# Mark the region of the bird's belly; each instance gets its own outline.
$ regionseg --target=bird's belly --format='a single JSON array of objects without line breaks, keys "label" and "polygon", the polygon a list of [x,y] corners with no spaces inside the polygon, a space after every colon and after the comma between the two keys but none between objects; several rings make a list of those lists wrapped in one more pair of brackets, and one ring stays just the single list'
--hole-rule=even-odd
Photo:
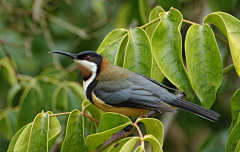
[{"label": "bird's belly", "polygon": [[92,93],[92,100],[95,106],[102,110],[102,111],[107,112],[112,112],[121,114],[129,117],[134,116],[145,115],[150,111],[146,109],[141,109],[126,107],[117,107],[105,104],[105,102],[100,99],[96,97],[94,93]]}]

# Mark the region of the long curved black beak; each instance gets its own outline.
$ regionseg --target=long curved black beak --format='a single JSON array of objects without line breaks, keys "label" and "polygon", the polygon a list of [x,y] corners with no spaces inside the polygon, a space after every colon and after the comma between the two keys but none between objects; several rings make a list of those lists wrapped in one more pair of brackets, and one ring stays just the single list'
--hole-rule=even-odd
[{"label": "long curved black beak", "polygon": [[73,54],[66,52],[53,51],[51,52],[47,52],[50,53],[55,53],[62,54],[66,56],[71,57],[73,59],[77,59],[77,56],[74,54]]}]

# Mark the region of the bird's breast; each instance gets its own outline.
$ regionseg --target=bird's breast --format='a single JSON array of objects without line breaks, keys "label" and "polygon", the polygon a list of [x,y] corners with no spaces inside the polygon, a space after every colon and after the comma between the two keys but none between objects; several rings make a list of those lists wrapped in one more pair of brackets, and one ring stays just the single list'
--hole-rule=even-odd
[{"label": "bird's breast", "polygon": [[106,112],[112,112],[121,114],[129,117],[134,116],[145,115],[150,111],[146,109],[141,109],[126,107],[117,107],[109,105],[97,97],[96,96],[93,92],[92,95],[92,101],[96,107],[97,107],[103,111]]}]

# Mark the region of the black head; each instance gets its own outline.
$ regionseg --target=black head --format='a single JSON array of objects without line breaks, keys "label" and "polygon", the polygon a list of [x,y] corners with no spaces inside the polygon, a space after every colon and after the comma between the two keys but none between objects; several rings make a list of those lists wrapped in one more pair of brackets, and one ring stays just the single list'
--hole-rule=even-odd
[{"label": "black head", "polygon": [[100,65],[102,61],[102,55],[99,54],[95,52],[91,51],[85,51],[78,54],[74,54],[66,52],[52,51],[54,52],[48,52],[51,53],[56,53],[64,55],[73,58],[71,59],[81,60],[85,60],[87,61],[97,63],[95,64]]},{"label": "black head", "polygon": [[[88,78],[92,72],[98,74],[100,70],[103,58],[103,56],[95,52],[91,51],[85,51],[78,54],[72,54],[67,52],[63,52],[56,51],[52,52],[48,52],[51,53],[55,53],[62,54],[66,56],[70,57],[74,60],[77,65],[83,76],[84,77]],[[92,71],[90,72],[88,71]]]}]

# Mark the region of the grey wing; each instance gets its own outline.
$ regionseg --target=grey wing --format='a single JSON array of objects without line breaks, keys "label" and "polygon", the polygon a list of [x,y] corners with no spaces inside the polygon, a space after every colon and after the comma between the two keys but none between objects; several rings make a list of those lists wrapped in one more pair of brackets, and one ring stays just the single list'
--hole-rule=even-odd
[{"label": "grey wing", "polygon": [[144,87],[140,85],[134,84],[132,82],[128,81],[128,83],[121,82],[115,83],[117,82],[112,82],[108,84],[104,82],[104,86],[100,84],[98,84],[94,90],[94,94],[99,98],[108,104],[113,106],[120,107],[127,107],[143,109],[155,110],[159,110],[175,112],[175,110],[163,102],[162,101],[160,97],[155,94],[150,90],[145,89]]}]

